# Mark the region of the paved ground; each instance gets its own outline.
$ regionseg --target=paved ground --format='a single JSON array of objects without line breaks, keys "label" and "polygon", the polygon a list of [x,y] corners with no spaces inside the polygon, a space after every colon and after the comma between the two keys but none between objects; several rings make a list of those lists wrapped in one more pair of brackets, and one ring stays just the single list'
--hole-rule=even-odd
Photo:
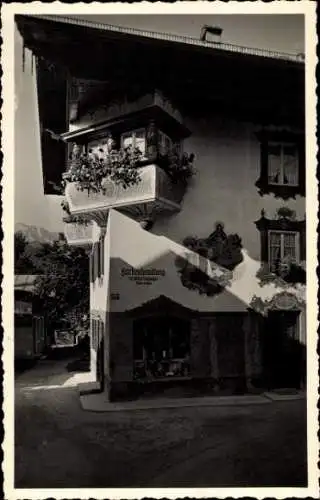
[{"label": "paved ground", "polygon": [[65,371],[66,361],[42,361],[37,366],[16,378],[15,475],[15,488],[104,487],[170,487],[273,486],[307,486],[306,450],[306,415],[304,400],[275,402],[265,405],[142,410],[134,412],[96,413],[86,412],[81,409],[76,382],[83,378],[83,374],[73,375]]}]

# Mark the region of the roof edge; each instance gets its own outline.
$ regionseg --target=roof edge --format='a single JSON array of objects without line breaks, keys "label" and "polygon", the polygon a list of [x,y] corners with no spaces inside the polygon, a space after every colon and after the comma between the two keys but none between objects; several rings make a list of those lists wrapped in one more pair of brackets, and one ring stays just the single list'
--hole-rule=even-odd
[{"label": "roof edge", "polygon": [[98,30],[143,37],[151,39],[177,43],[209,49],[214,49],[220,51],[236,53],[244,55],[295,62],[304,65],[304,54],[291,54],[283,52],[264,49],[247,47],[221,42],[216,42],[202,41],[192,37],[171,34],[126,27],[122,27],[114,25],[94,22],[76,18],[71,18],[66,16],[48,15],[23,15],[26,17],[36,19],[75,25]]}]

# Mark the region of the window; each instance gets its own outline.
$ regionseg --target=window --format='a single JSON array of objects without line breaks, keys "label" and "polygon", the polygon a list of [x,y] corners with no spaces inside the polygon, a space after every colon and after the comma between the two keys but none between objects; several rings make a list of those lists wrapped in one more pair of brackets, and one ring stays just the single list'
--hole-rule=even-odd
[{"label": "window", "polygon": [[148,318],[136,321],[134,325],[133,338],[133,350],[135,378],[157,378],[175,376],[183,376],[188,375],[189,371],[190,333],[189,322],[176,318]]},{"label": "window", "polygon": [[298,160],[298,152],[296,146],[292,144],[269,143],[268,148],[268,184],[297,186],[299,177]]},{"label": "window", "polygon": [[279,264],[287,258],[292,262],[299,262],[299,233],[295,232],[287,231],[269,231],[269,268],[271,272],[278,272]]},{"label": "window", "polygon": [[91,154],[99,156],[97,157],[102,157],[108,155],[108,138],[98,140],[88,143],[88,153]]},{"label": "window", "polygon": [[305,267],[306,257],[306,219],[298,220],[295,218],[281,217],[277,216],[272,219],[267,218],[263,210],[260,220],[255,221],[256,226],[260,233],[261,257],[261,267],[259,274],[262,280],[270,278],[270,272],[286,281],[288,283],[306,283],[306,277]]},{"label": "window", "polygon": [[172,148],[172,140],[167,135],[160,131],[159,132],[159,152],[161,155],[165,155],[169,153]]},{"label": "window", "polygon": [[121,146],[122,148],[126,148],[131,146],[134,148],[138,148],[141,152],[144,156],[145,155],[146,147],[146,134],[145,129],[138,129],[121,135]]},{"label": "window", "polygon": [[264,195],[272,193],[277,197],[286,200],[290,198],[294,198],[298,195],[305,196],[305,139],[304,134],[285,131],[278,131],[264,130],[257,133],[257,137],[260,143],[260,175],[255,184],[259,189],[259,194]]}]

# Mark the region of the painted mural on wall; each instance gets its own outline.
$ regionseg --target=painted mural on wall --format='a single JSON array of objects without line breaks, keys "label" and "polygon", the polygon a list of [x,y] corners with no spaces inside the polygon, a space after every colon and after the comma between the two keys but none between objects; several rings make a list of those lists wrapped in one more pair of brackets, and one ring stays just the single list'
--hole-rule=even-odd
[{"label": "painted mural on wall", "polygon": [[[177,269],[180,275],[181,283],[187,288],[191,290],[197,290],[201,294],[212,296],[222,292],[225,287],[229,284],[232,277],[232,272],[239,263],[243,260],[241,239],[238,234],[233,234],[227,235],[224,230],[224,223],[218,222],[215,226],[215,230],[206,238],[202,239],[191,236],[184,238],[183,245],[196,254],[186,254],[186,257],[177,257],[175,263]],[[193,259],[199,261],[193,263]]]}]

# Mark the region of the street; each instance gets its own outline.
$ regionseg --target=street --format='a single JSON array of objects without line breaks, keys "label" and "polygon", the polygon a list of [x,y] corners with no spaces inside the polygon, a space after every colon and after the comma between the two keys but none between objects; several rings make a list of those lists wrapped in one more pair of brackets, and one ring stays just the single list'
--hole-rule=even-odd
[{"label": "street", "polygon": [[255,486],[307,486],[306,441],[306,413],[304,400],[273,402],[267,405],[186,408],[100,413],[86,412],[81,409],[76,383],[83,374],[69,374],[65,368],[67,360],[54,361],[41,361],[34,367],[16,378],[15,405],[15,488],[143,487],[210,487]]}]

